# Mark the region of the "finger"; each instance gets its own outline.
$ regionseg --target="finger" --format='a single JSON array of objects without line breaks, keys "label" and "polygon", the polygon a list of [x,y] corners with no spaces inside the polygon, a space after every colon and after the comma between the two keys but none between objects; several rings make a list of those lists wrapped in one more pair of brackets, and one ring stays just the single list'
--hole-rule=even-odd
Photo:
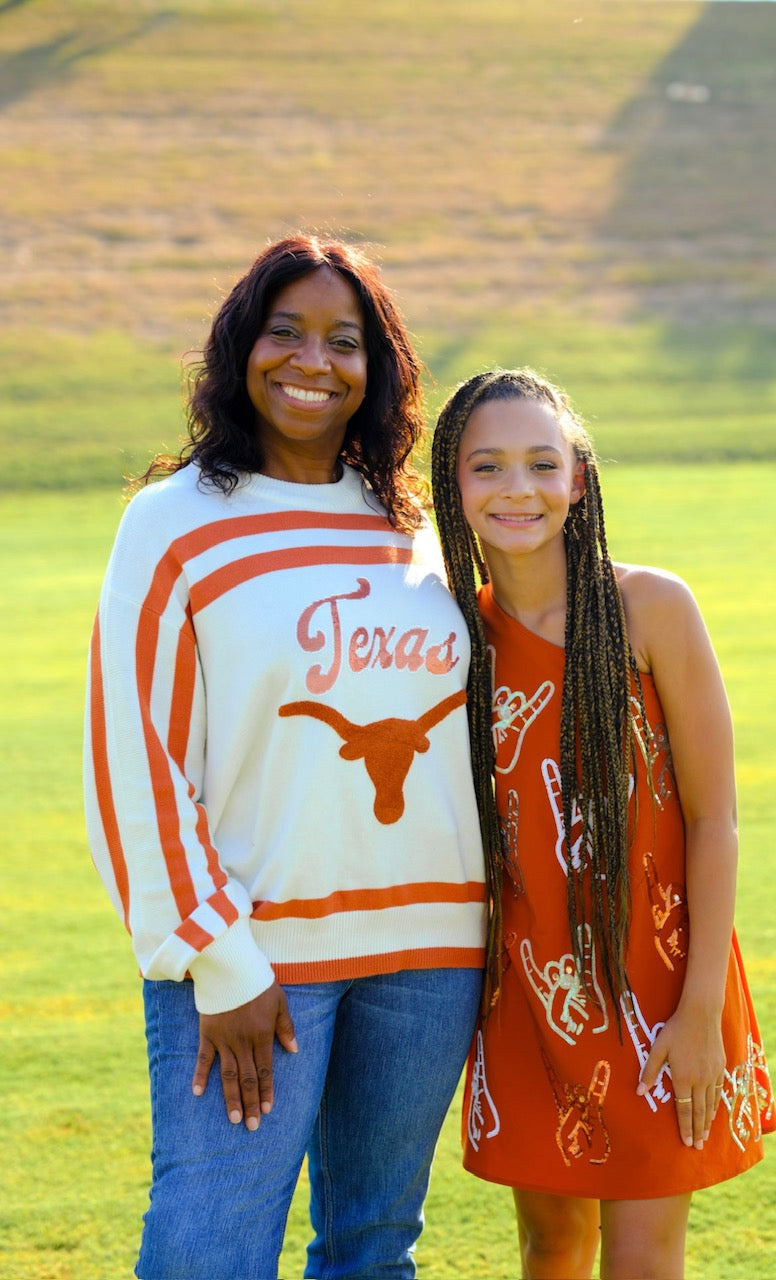
[{"label": "finger", "polygon": [[641,1097],[654,1087],[665,1060],[664,1054],[653,1046],[641,1071],[637,1094]]},{"label": "finger", "polygon": [[246,1056],[238,1064],[240,1093],[242,1104],[242,1109],[246,1127],[253,1132],[259,1127],[261,1111],[260,1104],[259,1076],[252,1056]]},{"label": "finger", "polygon": [[196,1096],[200,1096],[204,1093],[215,1056],[215,1049],[209,1041],[200,1038],[194,1073],[192,1080],[192,1091]]},{"label": "finger", "polygon": [[692,1093],[674,1097],[681,1140],[687,1146],[693,1146],[693,1100]]},{"label": "finger", "polygon": [[274,1098],[274,1092],[272,1044],[259,1047],[255,1051],[259,1101],[261,1115],[267,1115],[272,1109]]},{"label": "finger", "polygon": [[231,1052],[223,1048],[220,1052],[221,1076],[222,1089],[229,1121],[234,1124],[240,1123],[243,1115],[242,1099],[240,1085],[240,1075],[236,1060]]},{"label": "finger", "polygon": [[705,1113],[703,1135],[704,1142],[708,1139],[715,1110],[715,1089],[713,1085],[709,1085],[705,1094]]},{"label": "finger", "polygon": [[295,1035],[294,1023],[288,1010],[284,995],[284,1000],[276,1021],[275,1033],[280,1044],[289,1052],[294,1053],[298,1052],[298,1044]]},{"label": "finger", "polygon": [[712,1119],[714,1118],[722,1100],[723,1082],[718,1082],[714,1089],[714,1102]]},{"label": "finger", "polygon": [[704,1144],[704,1137],[706,1125],[706,1090],[696,1089],[693,1093],[692,1113],[693,1133],[693,1144],[696,1149],[701,1150]]}]

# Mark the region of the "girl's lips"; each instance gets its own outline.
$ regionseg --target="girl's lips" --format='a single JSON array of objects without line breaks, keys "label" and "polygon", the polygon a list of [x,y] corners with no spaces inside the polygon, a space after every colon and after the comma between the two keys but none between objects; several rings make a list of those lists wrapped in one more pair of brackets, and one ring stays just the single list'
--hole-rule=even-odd
[{"label": "girl's lips", "polygon": [[541,514],[527,514],[503,513],[492,513],[490,518],[502,523],[508,524],[523,525],[532,524],[542,519]]}]

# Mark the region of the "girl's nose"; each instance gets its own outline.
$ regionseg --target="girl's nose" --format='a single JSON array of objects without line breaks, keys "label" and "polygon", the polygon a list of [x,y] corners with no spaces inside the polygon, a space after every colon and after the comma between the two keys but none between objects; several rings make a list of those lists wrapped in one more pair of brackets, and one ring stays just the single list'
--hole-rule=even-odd
[{"label": "girl's nose", "polygon": [[501,491],[506,496],[517,498],[532,494],[534,490],[533,477],[530,471],[522,467],[514,467],[505,470],[502,479]]},{"label": "girl's nose", "polygon": [[314,335],[307,335],[295,349],[289,360],[292,366],[307,374],[326,371],[331,367],[330,357],[324,340]]}]

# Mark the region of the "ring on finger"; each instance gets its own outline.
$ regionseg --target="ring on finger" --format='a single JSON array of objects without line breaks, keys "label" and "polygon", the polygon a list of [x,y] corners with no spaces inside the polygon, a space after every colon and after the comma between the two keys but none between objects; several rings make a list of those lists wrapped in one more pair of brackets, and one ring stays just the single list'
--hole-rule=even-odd
[{"label": "ring on finger", "polygon": [[676,1097],[675,1100],[677,1104],[687,1104],[692,1103],[692,1096],[684,1098],[680,1098]]}]

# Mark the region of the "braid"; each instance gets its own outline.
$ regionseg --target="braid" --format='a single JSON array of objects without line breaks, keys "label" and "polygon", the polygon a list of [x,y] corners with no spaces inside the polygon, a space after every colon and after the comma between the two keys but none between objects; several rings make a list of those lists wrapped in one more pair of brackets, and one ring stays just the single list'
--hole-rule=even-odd
[{"label": "braid", "polygon": [[502,863],[501,837],[493,786],[495,758],[492,730],[492,680],[483,625],[478,606],[475,570],[483,582],[488,581],[484,558],[476,538],[464,518],[457,481],[457,461],[460,438],[477,397],[476,390],[460,404],[454,398],[443,411],[435,432],[432,450],[432,478],[436,515],[449,583],[464,616],[471,640],[471,659],[467,690],[467,702],[474,783],[485,856],[489,906],[486,952],[487,960],[484,1007],[486,1013],[500,985],[502,917],[501,900]]},{"label": "braid", "polygon": [[[462,386],[442,410],[433,441],[432,468],[435,509],[450,584],[466,619],[472,642],[469,713],[475,779],[493,903],[488,940],[488,971],[492,984],[498,985],[502,925],[498,906],[502,861],[497,818],[494,824],[492,706],[491,676],[483,627],[477,606],[475,566],[483,583],[489,580],[480,545],[465,520],[456,478],[459,441],[472,410],[492,399],[529,398],[550,406],[585,470],[585,490],[578,503],[571,505],[564,532],[567,558],[564,680],[561,701],[561,781],[567,869],[567,902],[571,947],[590,999],[596,999],[584,976],[589,971],[591,944],[598,955],[603,979],[620,1022],[619,998],[629,990],[625,961],[630,910],[628,858],[633,833],[629,817],[629,775],[639,748],[650,762],[651,744],[639,674],[628,637],[622,599],[607,544],[598,471],[592,443],[565,395],[529,369],[477,375]],[[654,805],[654,787],[648,766],[648,788]],[[644,738],[639,735],[636,713],[644,728]]]}]

